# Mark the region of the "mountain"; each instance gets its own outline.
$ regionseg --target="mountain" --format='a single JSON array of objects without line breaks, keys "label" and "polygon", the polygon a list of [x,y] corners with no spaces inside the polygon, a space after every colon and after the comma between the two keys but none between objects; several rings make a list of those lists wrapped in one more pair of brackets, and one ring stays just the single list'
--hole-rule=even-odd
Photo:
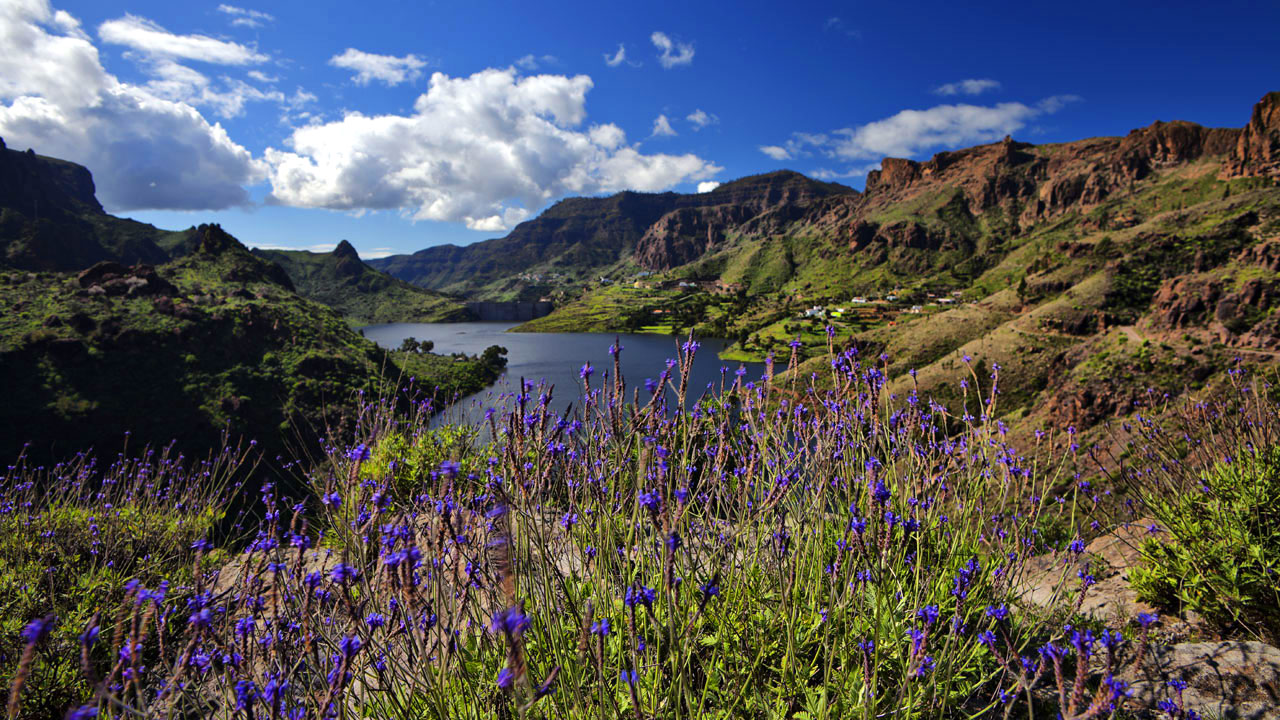
[{"label": "mountain", "polygon": [[1186,121],[1157,122],[1124,135],[1037,146],[1011,139],[936,155],[928,161],[888,158],[868,176],[864,192],[830,193],[762,215],[725,208],[686,219],[677,214],[647,228],[633,255],[635,265],[654,274],[586,288],[550,315],[522,326],[521,330],[696,332],[735,339],[726,359],[759,359],[771,351],[788,357],[792,338],[804,341],[796,378],[827,377],[822,361],[804,359],[826,347],[829,324],[839,346],[856,345],[867,358],[886,353],[895,391],[919,390],[947,403],[959,403],[958,385],[975,371],[985,382],[999,365],[1002,417],[1016,434],[1053,423],[1095,430],[1141,406],[1151,392],[1175,397],[1222,387],[1236,358],[1269,366],[1280,358],[1280,92],[1262,97],[1243,128],[1207,128]]},{"label": "mountain", "polygon": [[266,448],[281,449],[287,443],[309,447],[329,427],[339,428],[353,415],[358,392],[379,393],[413,375],[441,399],[476,391],[495,378],[497,370],[477,361],[413,353],[386,352],[356,333],[336,311],[299,296],[280,267],[257,257],[214,224],[197,227],[199,242],[185,257],[157,266],[103,262],[77,274],[0,270],[0,416],[0,456],[12,460],[27,442],[29,455],[42,459],[90,446],[110,453],[130,431],[134,443],[162,444],[176,439],[183,448],[210,447],[224,430],[259,440]]},{"label": "mountain", "polygon": [[[534,299],[550,287],[546,279],[554,275],[569,285],[585,282],[619,265],[634,264],[657,267],[681,262],[715,247],[744,225],[762,230],[774,228],[820,198],[856,192],[838,184],[819,182],[787,170],[729,182],[707,193],[694,194],[621,192],[605,198],[571,198],[558,202],[536,218],[518,225],[508,236],[463,246],[441,245],[409,254],[368,261],[371,266],[419,286],[467,295],[474,299],[501,300]],[[536,274],[539,279],[521,281]]]},{"label": "mountain", "polygon": [[172,233],[105,214],[95,198],[92,177],[82,166],[6,148],[0,154],[0,397],[0,457],[9,463],[21,453],[38,464],[90,447],[109,457],[127,440],[134,445],[176,443],[180,452],[216,447],[223,433],[255,439],[269,453],[317,447],[327,431],[342,432],[357,412],[359,394],[394,397],[406,378],[416,378],[417,393],[442,401],[478,390],[496,378],[499,362],[383,350],[355,332],[338,311],[300,295],[297,291],[322,293],[326,277],[354,279],[351,287],[339,285],[332,299],[352,311],[393,312],[376,304],[401,299],[415,312],[457,313],[457,303],[404,285],[363,265],[348,244],[309,263],[287,258],[298,271],[297,283],[280,264],[257,256],[215,224]]},{"label": "mountain", "polygon": [[315,253],[307,251],[253,249],[253,254],[281,266],[292,281],[298,293],[304,297],[335,309],[350,321],[358,325],[397,322],[450,322],[474,319],[473,315],[462,302],[442,294],[418,287],[374,269],[364,262],[350,243],[343,239],[331,253]]},{"label": "mountain", "polygon": [[1116,227],[1149,213],[1151,209],[1121,207],[1141,184],[1173,167],[1212,161],[1219,179],[1273,176],[1280,164],[1276,93],[1262,98],[1245,128],[1205,128],[1190,122],[1157,122],[1127,135],[1040,146],[1012,140],[938,154],[927,162],[887,157],[868,177],[864,193],[786,171],[744,178],[696,195],[623,193],[603,198],[571,198],[558,202],[537,218],[520,224],[507,236],[462,247],[447,245],[371,261],[370,265],[419,286],[454,292],[476,299],[529,299],[559,290],[560,297],[571,300],[602,277],[614,281],[657,272],[681,279],[743,288],[748,294],[779,293],[795,298],[880,290],[922,279],[964,288],[1001,262],[1028,233],[1058,219],[1086,213],[1097,228]]},{"label": "mountain", "polygon": [[169,255],[157,244],[170,239],[172,234],[147,224],[108,215],[96,199],[93,178],[87,169],[71,162],[7,148],[0,138],[0,264],[20,269],[67,271],[81,270],[97,262],[109,260],[131,264],[164,262]]},{"label": "mountain", "polygon": [[[6,148],[0,139],[0,265],[22,270],[75,272],[107,260],[123,264],[160,264],[191,254],[202,243],[203,232],[196,227],[174,232],[106,213],[96,198],[94,181],[88,169],[71,162]],[[304,251],[254,251],[260,256],[283,267],[287,283],[305,297],[333,307],[355,324],[394,322],[444,322],[470,319],[472,315],[460,301],[400,281],[365,265],[349,242],[342,241],[333,253],[311,253]]]}]

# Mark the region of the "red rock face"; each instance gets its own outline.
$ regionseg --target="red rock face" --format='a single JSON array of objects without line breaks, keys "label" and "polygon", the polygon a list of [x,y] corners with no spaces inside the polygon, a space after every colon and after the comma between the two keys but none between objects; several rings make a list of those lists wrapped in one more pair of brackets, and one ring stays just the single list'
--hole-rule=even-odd
[{"label": "red rock face", "polygon": [[1211,310],[1215,309],[1222,292],[1221,283],[1215,280],[1201,280],[1189,277],[1177,277],[1166,281],[1153,297],[1152,304],[1153,317],[1156,323],[1167,328],[1176,329],[1191,325],[1200,324]]},{"label": "red rock face", "polygon": [[[969,214],[976,217],[993,209],[1004,209],[1024,228],[1073,210],[1088,210],[1158,170],[1207,158],[1223,158],[1225,172],[1236,174],[1280,173],[1280,93],[1272,93],[1256,106],[1246,129],[1208,128],[1188,122],[1157,122],[1118,138],[1097,138],[1041,148],[1007,138],[1000,142],[938,154],[926,162],[886,157],[879,170],[868,172],[865,193],[835,195],[815,191],[816,184],[802,182],[799,176],[772,174],[741,183],[732,193],[705,205],[690,202],[666,214],[648,228],[635,251],[639,263],[652,270],[668,269],[694,260],[721,247],[728,236],[790,232],[803,228],[841,238],[850,251],[902,248],[935,249],[960,241],[944,231],[905,221],[883,226],[872,218],[891,208],[959,191]],[[1126,218],[1106,219],[1108,227],[1124,227]]]},{"label": "red rock face", "polygon": [[[834,229],[852,239],[851,246],[862,246],[866,239],[864,219],[881,209],[957,188],[963,192],[970,214],[977,216],[994,208],[1017,209],[1017,222],[1025,227],[1074,209],[1088,209],[1158,169],[1205,158],[1227,156],[1246,143],[1245,136],[1253,138],[1263,131],[1207,128],[1188,122],[1157,122],[1121,138],[1093,138],[1039,149],[1007,138],[1002,142],[936,154],[929,162],[916,162],[908,159],[885,158],[880,169],[867,174],[866,189],[853,210],[835,218],[830,202],[817,208],[828,212],[828,216],[808,218],[814,226]],[[1262,106],[1255,109],[1251,126],[1269,127],[1280,114]],[[1252,138],[1247,141],[1251,149],[1260,143]],[[1253,157],[1262,151],[1251,150]]]},{"label": "red rock face", "polygon": [[1254,107],[1250,121],[1239,135],[1230,157],[1224,168],[1224,175],[1229,177],[1242,176],[1261,176],[1280,177],[1280,92],[1272,92],[1263,97]]},{"label": "red rock face", "polygon": [[[920,163],[908,159],[892,158],[886,158],[882,161],[880,170],[874,170],[868,173],[865,187],[868,193],[875,191],[888,192],[904,189],[915,181],[920,179],[922,174]],[[933,162],[936,166],[937,157]],[[936,167],[930,169],[931,173]]]},{"label": "red rock face", "polygon": [[1280,273],[1280,238],[1274,238],[1266,242],[1253,246],[1242,251],[1238,259],[1243,264],[1255,264]]},{"label": "red rock face", "polygon": [[719,248],[730,233],[751,234],[774,234],[804,215],[807,209],[825,199],[838,196],[858,196],[852,189],[817,182],[796,173],[784,171],[746,178],[728,184],[708,193],[686,196],[680,206],[664,214],[646,230],[636,246],[635,257],[640,265],[651,270],[663,270],[685,264]]}]

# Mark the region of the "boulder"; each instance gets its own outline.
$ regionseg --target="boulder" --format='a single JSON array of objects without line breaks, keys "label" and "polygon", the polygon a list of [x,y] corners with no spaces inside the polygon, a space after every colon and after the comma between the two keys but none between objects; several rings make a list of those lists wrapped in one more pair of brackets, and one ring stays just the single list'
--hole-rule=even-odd
[{"label": "boulder", "polygon": [[95,264],[77,275],[78,284],[83,288],[88,288],[116,278],[122,277],[128,274],[129,268],[117,262],[109,261],[104,261]]},{"label": "boulder", "polygon": [[1172,329],[1198,324],[1205,319],[1208,310],[1218,308],[1222,290],[1221,282],[1189,276],[1179,276],[1166,281],[1155,294],[1152,301],[1153,316],[1157,324]]},{"label": "boulder", "polygon": [[1193,710],[1203,717],[1267,720],[1280,719],[1280,649],[1260,642],[1223,642],[1183,643],[1149,648],[1140,665],[1121,672],[1120,678],[1130,683],[1131,703],[1146,709],[1154,709],[1161,700],[1176,698],[1176,693],[1169,685],[1169,681],[1182,681],[1188,685],[1182,693],[1183,710]]}]

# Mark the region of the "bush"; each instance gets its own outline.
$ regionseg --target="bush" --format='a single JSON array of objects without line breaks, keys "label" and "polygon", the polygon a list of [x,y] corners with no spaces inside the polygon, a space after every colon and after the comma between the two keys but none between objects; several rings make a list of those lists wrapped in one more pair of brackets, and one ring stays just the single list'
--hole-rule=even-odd
[{"label": "bush", "polygon": [[1280,445],[1237,449],[1235,456],[1221,460],[1199,475],[1198,481],[1175,495],[1149,496],[1147,506],[1166,531],[1168,538],[1147,540],[1142,547],[1143,565],[1132,574],[1132,583],[1141,599],[1163,608],[1193,611],[1224,628],[1241,627],[1272,638],[1280,636]]}]

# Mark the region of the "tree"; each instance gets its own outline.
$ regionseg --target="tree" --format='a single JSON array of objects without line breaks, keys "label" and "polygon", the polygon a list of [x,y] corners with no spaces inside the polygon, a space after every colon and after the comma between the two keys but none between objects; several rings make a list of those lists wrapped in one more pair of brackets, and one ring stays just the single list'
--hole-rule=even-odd
[{"label": "tree", "polygon": [[411,336],[404,339],[399,349],[400,352],[413,353],[430,353],[434,348],[434,342],[429,340],[419,341]]},{"label": "tree", "polygon": [[507,348],[497,345],[491,345],[482,353],[481,360],[484,364],[494,368],[504,368],[509,360],[505,357],[508,351]]}]

